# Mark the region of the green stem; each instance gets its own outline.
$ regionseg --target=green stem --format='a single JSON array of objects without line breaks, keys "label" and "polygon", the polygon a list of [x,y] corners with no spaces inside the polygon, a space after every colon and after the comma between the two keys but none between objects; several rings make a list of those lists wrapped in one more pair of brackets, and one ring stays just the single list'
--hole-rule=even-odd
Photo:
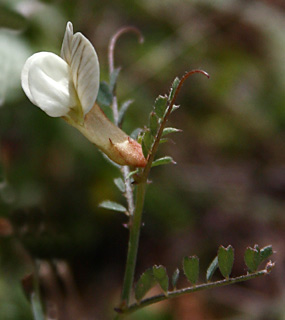
[{"label": "green stem", "polygon": [[172,298],[198,291],[224,286],[240,282],[246,281],[252,279],[269,274],[271,272],[267,270],[262,270],[262,271],[240,276],[235,278],[231,278],[218,281],[194,286],[170,292],[168,292],[168,295],[160,294],[143,300],[139,303],[134,303],[128,309],[117,311],[126,315],[145,307],[155,303],[160,302]]},{"label": "green stem", "polygon": [[121,306],[123,309],[128,306],[132,289],[134,276],[137,257],[138,248],[140,232],[141,222],[145,193],[146,187],[146,183],[144,182],[137,185],[136,200],[136,204],[133,216],[130,219],[130,223],[129,227],[130,231],[127,258],[124,279],[121,300]]}]

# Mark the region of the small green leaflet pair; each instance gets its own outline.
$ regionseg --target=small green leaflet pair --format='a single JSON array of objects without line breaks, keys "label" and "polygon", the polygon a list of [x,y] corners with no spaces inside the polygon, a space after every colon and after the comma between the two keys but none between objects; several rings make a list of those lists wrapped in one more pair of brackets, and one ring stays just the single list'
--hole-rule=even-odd
[{"label": "small green leaflet pair", "polygon": [[[153,268],[149,268],[142,274],[137,283],[135,289],[135,298],[139,303],[149,290],[157,284],[159,285],[166,296],[168,295],[169,283],[169,278],[167,274],[166,268],[162,265],[158,266],[155,265]],[[198,281],[199,271],[199,259],[196,255],[191,257],[185,257],[183,260],[183,270],[189,282],[194,285]],[[180,271],[177,267],[172,276],[172,285],[174,291],[178,280],[179,279]]]},{"label": "small green leaflet pair", "polygon": [[[155,266],[146,270],[140,277],[135,287],[135,297],[138,303],[143,299],[147,292],[157,284],[159,285],[166,296],[173,291],[169,291],[169,279],[165,266]],[[229,279],[232,269],[234,261],[234,248],[230,245],[227,247],[220,246],[217,255],[208,268],[206,274],[206,280],[208,284],[210,282],[215,272],[218,268],[224,278]],[[261,249],[256,244],[254,248],[248,247],[245,252],[245,262],[249,273],[253,273],[256,272],[261,263],[273,254],[272,246],[267,246]],[[189,282],[194,286],[196,285],[199,279],[199,258],[196,256],[185,256],[182,263],[184,274]],[[174,292],[176,289],[177,281],[178,281],[180,273],[179,269],[177,267],[172,276],[172,285]]]},{"label": "small green leaflet pair", "polygon": [[[219,268],[221,273],[225,278],[229,278],[231,273],[234,260],[234,250],[232,246],[229,246],[226,248],[221,245],[218,251],[218,255],[214,258],[212,262],[208,268],[206,274],[206,278],[207,282],[209,282],[217,268]],[[251,273],[256,272],[261,263],[273,254],[272,246],[270,245],[263,248],[259,250],[258,244],[253,247],[255,248],[247,247],[244,256],[245,263],[248,269],[248,272]]]},{"label": "small green leaflet pair", "polygon": [[157,284],[160,286],[165,295],[167,295],[168,291],[169,283],[169,279],[167,273],[166,268],[162,266],[156,266],[156,265],[152,268],[150,268],[145,271],[141,276],[136,285],[135,290],[135,297],[138,302],[144,297],[147,292]]}]

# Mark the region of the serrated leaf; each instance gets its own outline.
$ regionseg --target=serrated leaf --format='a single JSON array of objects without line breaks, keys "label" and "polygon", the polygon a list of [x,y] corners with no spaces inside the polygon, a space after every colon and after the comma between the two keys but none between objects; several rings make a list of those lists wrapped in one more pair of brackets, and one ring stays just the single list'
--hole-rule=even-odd
[{"label": "serrated leaf", "polygon": [[115,211],[122,212],[127,212],[127,209],[122,205],[118,203],[111,201],[107,200],[102,202],[99,204],[99,207]]},{"label": "serrated leaf", "polygon": [[188,257],[184,257],[183,262],[183,267],[184,273],[189,281],[190,283],[195,284],[197,283],[199,275],[199,258],[196,256],[192,256]]},{"label": "serrated leaf", "polygon": [[122,193],[126,193],[124,192],[126,191],[125,184],[122,178],[118,177],[120,178],[115,178],[114,181],[115,184]]},{"label": "serrated leaf", "polygon": [[214,274],[218,267],[218,256],[216,256],[211,263],[208,268],[206,274],[206,281],[209,282],[212,278],[213,274]]},{"label": "serrated leaf", "polygon": [[247,247],[244,257],[245,263],[249,270],[249,272],[255,272],[257,269],[261,261],[260,260],[260,251],[255,248]]},{"label": "serrated leaf", "polygon": [[172,286],[174,290],[176,289],[176,285],[179,278],[180,272],[181,271],[177,268],[174,272],[172,276]]},{"label": "serrated leaf", "polygon": [[104,106],[109,106],[112,104],[113,96],[113,95],[108,84],[104,81],[103,80],[100,84],[99,90],[97,98],[97,102],[101,107]]},{"label": "serrated leaf", "polygon": [[155,112],[159,118],[163,118],[164,115],[167,107],[167,97],[165,96],[161,96],[161,95],[157,97],[154,104],[154,108]]},{"label": "serrated leaf", "polygon": [[118,119],[118,124],[121,125],[122,123],[127,110],[128,110],[129,106],[134,102],[134,100],[130,100],[132,99],[125,101],[121,106],[119,110]]},{"label": "serrated leaf", "polygon": [[141,300],[150,289],[155,286],[156,282],[156,281],[153,275],[153,271],[152,268],[149,268],[142,274],[135,287],[135,297],[138,302],[141,301]]},{"label": "serrated leaf", "polygon": [[160,265],[161,266],[154,266],[153,269],[153,275],[156,280],[165,294],[168,292],[169,284],[169,280],[166,269],[164,266]]},{"label": "serrated leaf", "polygon": [[151,112],[149,120],[150,133],[151,131],[152,136],[156,136],[158,128],[159,123],[158,118],[155,112]]},{"label": "serrated leaf", "polygon": [[273,254],[272,246],[270,244],[269,246],[263,247],[260,251],[260,261],[261,259],[260,263],[267,259],[267,258]]},{"label": "serrated leaf", "polygon": [[115,68],[111,74],[110,76],[110,80],[109,87],[111,92],[113,92],[114,89],[116,85],[119,73],[120,73],[121,68]]},{"label": "serrated leaf", "polygon": [[163,131],[162,136],[163,136],[173,133],[181,132],[182,130],[176,128],[168,127],[166,128],[164,128]]},{"label": "serrated leaf", "polygon": [[226,248],[220,245],[218,252],[218,258],[219,268],[221,272],[221,273],[225,278],[229,278],[230,275],[232,270],[234,259],[234,250],[232,246],[230,245]]},{"label": "serrated leaf", "polygon": [[173,158],[169,156],[165,156],[165,157],[160,158],[154,161],[153,160],[152,167],[160,166],[161,165],[165,165],[170,163],[174,164],[176,163],[173,159]]},{"label": "serrated leaf", "polygon": [[176,77],[173,82],[170,90],[169,97],[169,101],[171,101],[172,100],[174,96],[178,86],[180,82],[180,79],[177,77]]}]

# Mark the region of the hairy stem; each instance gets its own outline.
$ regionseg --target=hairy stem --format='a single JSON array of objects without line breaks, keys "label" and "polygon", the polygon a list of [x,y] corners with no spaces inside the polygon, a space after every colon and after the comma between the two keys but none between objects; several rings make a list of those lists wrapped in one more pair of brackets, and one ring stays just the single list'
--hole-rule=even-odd
[{"label": "hairy stem", "polygon": [[127,257],[123,287],[122,291],[121,304],[122,308],[127,307],[129,303],[131,293],[133,284],[137,256],[139,240],[141,224],[141,220],[145,195],[146,183],[142,183],[137,186],[136,199],[136,204],[133,216],[130,217],[130,224],[129,226],[130,232]]},{"label": "hairy stem", "polygon": [[133,191],[130,179],[127,179],[128,176],[130,172],[130,170],[128,166],[123,166],[121,169],[122,174],[123,174],[125,186],[125,194],[124,194],[127,201],[128,207],[128,211],[131,217],[134,213],[134,206]]}]

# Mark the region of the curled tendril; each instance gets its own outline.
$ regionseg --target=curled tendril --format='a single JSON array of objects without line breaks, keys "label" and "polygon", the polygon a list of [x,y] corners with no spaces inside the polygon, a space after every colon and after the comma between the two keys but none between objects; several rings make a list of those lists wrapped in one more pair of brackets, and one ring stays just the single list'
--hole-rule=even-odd
[{"label": "curled tendril", "polygon": [[[110,78],[113,73],[115,68],[114,65],[114,53],[117,41],[123,34],[128,33],[134,33],[137,35],[139,43],[143,43],[144,39],[142,34],[138,28],[131,26],[126,26],[121,28],[112,36],[112,37],[109,43],[108,50],[108,54],[109,70]],[[114,121],[117,126],[118,124],[119,117],[118,112],[118,106],[116,94],[116,86],[114,86],[113,93],[113,97],[112,108],[114,117]]]},{"label": "curled tendril", "polygon": [[112,37],[109,43],[108,50],[108,55],[109,67],[110,75],[114,70],[114,53],[117,41],[123,34],[128,33],[135,33],[137,36],[140,44],[144,42],[144,38],[140,30],[137,28],[133,26],[126,26],[121,28],[112,36]]},{"label": "curled tendril", "polygon": [[204,71],[199,69],[195,69],[185,73],[180,80],[179,84],[178,85],[174,95],[172,99],[169,104],[169,106],[170,112],[172,108],[181,89],[182,86],[186,79],[192,75],[198,73],[202,74],[208,78],[210,78],[209,74],[208,73]]}]

